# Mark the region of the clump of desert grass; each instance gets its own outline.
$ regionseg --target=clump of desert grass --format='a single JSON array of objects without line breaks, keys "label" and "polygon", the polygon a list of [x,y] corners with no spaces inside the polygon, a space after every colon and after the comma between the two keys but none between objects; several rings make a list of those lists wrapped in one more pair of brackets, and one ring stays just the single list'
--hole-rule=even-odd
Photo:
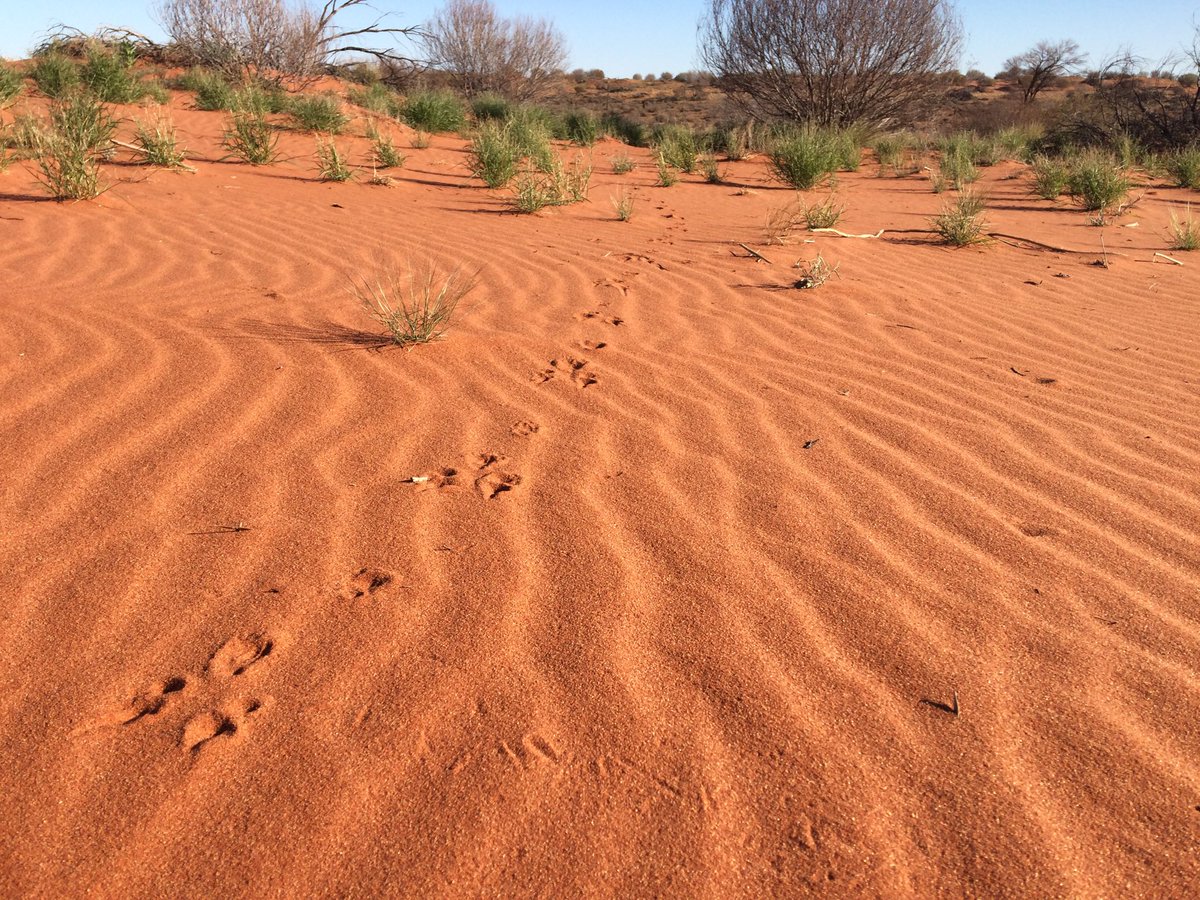
[{"label": "clump of desert grass", "polygon": [[635,167],[635,162],[626,154],[621,154],[611,159],[611,166],[613,174],[621,175],[630,173]]},{"label": "clump of desert grass", "polygon": [[68,98],[52,104],[48,125],[30,129],[29,138],[38,168],[36,176],[51,196],[59,200],[93,199],[105,190],[100,180],[99,161],[110,152],[117,123],[99,100],[89,92],[75,91]]},{"label": "clump of desert grass", "polygon": [[700,158],[699,164],[706,181],[711,184],[722,184],[725,180],[725,173],[720,169],[716,156],[711,152],[705,152]]},{"label": "clump of desert grass", "polygon": [[411,147],[415,149],[425,149],[429,147],[431,143],[431,133],[419,129],[415,129],[410,142]]},{"label": "clump of desert grass", "polygon": [[694,173],[700,154],[700,149],[695,132],[689,128],[675,125],[661,127],[657,132],[655,141],[659,157],[665,164],[686,174]]},{"label": "clump of desert grass", "polygon": [[234,108],[234,89],[226,79],[211,70],[196,68],[184,73],[176,82],[177,87],[195,92],[195,107],[200,110],[209,111],[228,111]]},{"label": "clump of desert grass", "polygon": [[443,339],[460,301],[477,285],[476,275],[465,275],[460,267],[443,276],[432,263],[418,268],[410,266],[404,271],[394,267],[382,270],[373,277],[351,279],[351,293],[369,316],[386,329],[391,342],[404,348]]},{"label": "clump of desert grass", "polygon": [[963,191],[957,198],[944,205],[942,212],[931,220],[934,229],[946,243],[960,247],[987,241],[985,233],[987,225],[983,215],[987,205],[985,199],[971,191]]},{"label": "clump of desert grass", "polygon": [[137,139],[140,146],[140,150],[148,164],[168,168],[182,168],[185,164],[186,150],[179,145],[176,128],[170,120],[163,116],[152,122],[138,121],[136,125]]},{"label": "clump of desert grass", "polygon": [[318,96],[303,96],[293,99],[287,106],[288,113],[300,130],[332,135],[340,133],[350,119],[342,111],[340,100],[328,94]]},{"label": "clump of desert grass", "polygon": [[505,186],[518,172],[522,156],[505,123],[494,120],[486,120],[479,129],[472,141],[470,151],[472,155],[471,172],[489,187],[495,189]]},{"label": "clump of desert grass", "polygon": [[768,212],[764,228],[764,242],[769,245],[781,245],[786,243],[789,236],[803,218],[803,213],[798,203],[794,202],[782,206],[771,208]]},{"label": "clump of desert grass", "polygon": [[809,229],[832,228],[838,223],[846,208],[844,204],[839,204],[832,194],[824,200],[816,203],[802,203],[800,211]]},{"label": "clump of desert grass", "polygon": [[4,108],[11,104],[23,90],[24,86],[21,73],[6,64],[0,58],[0,109]]},{"label": "clump of desert grass", "polygon": [[1169,154],[1164,161],[1164,167],[1175,184],[1180,187],[1195,189],[1200,189],[1200,145],[1193,145]]},{"label": "clump of desert grass", "polygon": [[568,113],[565,118],[564,123],[566,135],[569,140],[581,146],[589,147],[595,144],[601,133],[601,123],[591,112],[576,110]]},{"label": "clump of desert grass", "polygon": [[457,131],[462,128],[466,121],[465,109],[461,100],[450,91],[420,91],[409,95],[400,111],[400,117],[409,125],[417,130],[432,133]]},{"label": "clump of desert grass", "polygon": [[239,111],[233,113],[227,122],[223,145],[232,155],[252,165],[266,165],[274,163],[279,159],[278,134],[262,113],[255,113]]},{"label": "clump of desert grass", "polygon": [[344,182],[353,179],[353,173],[333,138],[317,138],[316,155],[319,175],[322,181]]},{"label": "clump of desert grass", "polygon": [[656,160],[656,166],[658,177],[657,184],[662,187],[670,187],[678,183],[679,176],[667,161],[661,152],[660,152]]},{"label": "clump of desert grass", "polygon": [[396,146],[391,136],[379,131],[372,125],[367,132],[372,142],[372,156],[375,164],[381,168],[402,168],[408,158]]},{"label": "clump of desert grass", "polygon": [[569,166],[564,166],[561,160],[555,156],[547,167],[537,168],[528,163],[514,181],[513,192],[508,201],[510,207],[517,212],[530,214],[551,206],[560,206],[586,201],[588,197],[592,166],[580,157],[576,157]]},{"label": "clump of desert grass", "polygon": [[623,190],[621,194],[612,198],[612,203],[618,220],[625,222],[630,221],[633,216],[635,199],[633,194],[627,190]]},{"label": "clump of desert grass", "polygon": [[1171,238],[1171,249],[1179,251],[1192,251],[1200,249],[1200,224],[1194,219],[1190,203],[1186,205],[1184,213],[1181,217],[1175,209],[1171,211],[1169,230],[1169,234]]},{"label": "clump of desert grass", "polygon": [[78,65],[71,59],[61,53],[51,52],[37,57],[29,73],[38,89],[45,96],[52,99],[63,99],[79,85],[81,80]]},{"label": "clump of desert grass", "polygon": [[1081,154],[1072,161],[1068,177],[1067,190],[1085,211],[1097,211],[1101,213],[1119,206],[1125,201],[1130,187],[1130,182],[1118,161],[1108,154],[1098,151],[1089,151]]},{"label": "clump of desert grass", "polygon": [[845,160],[845,151],[839,139],[829,130],[806,126],[778,139],[769,154],[771,171],[777,179],[799,190],[809,190],[830,180]]},{"label": "clump of desert grass", "polygon": [[1034,157],[1031,164],[1031,169],[1033,176],[1033,189],[1036,196],[1046,200],[1055,200],[1067,190],[1070,182],[1070,172],[1068,164],[1063,160],[1046,156],[1040,155]]}]

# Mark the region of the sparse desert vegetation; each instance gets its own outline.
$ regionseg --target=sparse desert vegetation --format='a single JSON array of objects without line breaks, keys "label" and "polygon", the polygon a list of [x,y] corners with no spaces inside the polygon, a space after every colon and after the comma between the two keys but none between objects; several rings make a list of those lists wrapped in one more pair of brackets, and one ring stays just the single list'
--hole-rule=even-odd
[{"label": "sparse desert vegetation", "polygon": [[[554,7],[565,24],[588,20],[590,50],[565,46],[571,31],[481,0],[438,0],[425,23],[361,0],[156,0],[159,18],[87,33],[56,26],[0,65],[0,638],[1,882],[13,896],[994,896],[1189,896],[1197,882],[1194,742],[1200,584],[1196,354],[1200,341],[1198,50],[1174,45],[1176,64],[1090,58],[1064,34],[1033,44],[1037,15],[997,13],[989,51],[969,39],[981,8],[932,0],[706,0],[701,33],[663,6]],[[622,77],[615,60],[666,46],[677,26],[688,53],[636,61],[650,76]],[[51,12],[16,4],[5,25]]]}]

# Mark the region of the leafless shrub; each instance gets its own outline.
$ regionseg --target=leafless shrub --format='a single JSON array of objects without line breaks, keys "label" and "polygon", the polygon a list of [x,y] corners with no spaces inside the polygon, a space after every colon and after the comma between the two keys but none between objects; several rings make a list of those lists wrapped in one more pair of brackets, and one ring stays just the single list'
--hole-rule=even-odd
[{"label": "leafless shrub", "polygon": [[875,123],[906,114],[925,96],[936,74],[953,68],[961,42],[961,26],[948,0],[710,0],[701,31],[701,57],[725,90],[756,114],[831,125]]},{"label": "leafless shrub", "polygon": [[449,74],[455,86],[470,97],[490,92],[515,100],[529,100],[541,94],[555,78],[566,59],[565,39],[549,20],[522,17],[509,19],[500,18],[490,0],[448,0],[428,26],[422,42],[430,65]]},{"label": "leafless shrub", "polygon": [[316,75],[340,53],[366,54],[391,64],[411,63],[393,48],[379,46],[374,42],[417,34],[417,29],[384,26],[379,19],[358,28],[340,28],[336,21],[348,9],[366,6],[366,0],[325,0],[320,9],[298,0],[160,0],[157,10],[158,20],[169,36],[183,64],[205,66],[239,79],[250,75],[267,80],[306,79]]},{"label": "leafless shrub", "polygon": [[1033,102],[1039,93],[1056,80],[1079,69],[1087,59],[1087,55],[1081,52],[1078,44],[1072,40],[1062,40],[1057,42],[1041,41],[1030,49],[1008,59],[1005,64],[1005,71],[1013,77],[1022,91],[1023,102],[1027,104]]}]

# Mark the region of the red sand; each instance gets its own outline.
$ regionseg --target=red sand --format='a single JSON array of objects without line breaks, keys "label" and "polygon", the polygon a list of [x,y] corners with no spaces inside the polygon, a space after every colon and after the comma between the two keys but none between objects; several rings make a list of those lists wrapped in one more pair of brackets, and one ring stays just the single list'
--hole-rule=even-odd
[{"label": "red sand", "polygon": [[[917,233],[764,247],[763,220],[792,195],[769,181],[761,159],[730,165],[731,186],[656,187],[648,151],[630,176],[610,175],[611,142],[596,147],[592,202],[524,218],[467,175],[463,140],[447,136],[412,154],[391,187],[315,183],[311,136],[286,137],[293,163],[265,168],[200,160],[195,175],[107,165],[114,188],[94,203],[48,203],[20,164],[0,178],[0,874],[5,896],[574,895],[1185,896],[1200,880],[1200,610],[1200,370],[1200,258],[1156,263],[1170,206],[1198,195],[1158,185],[1118,225],[1099,230],[1068,204],[1034,200],[1014,164],[985,171],[994,230],[1085,252],[1064,255],[1002,244],[952,251]],[[406,260],[482,270],[444,343],[375,353],[346,337],[374,327],[347,292],[347,275]],[[941,203],[922,178],[878,179],[871,165],[840,179],[848,232],[922,228]],[[175,99],[175,121],[198,156],[214,160],[222,120]],[[794,261],[821,252],[841,274],[819,290],[796,291]],[[637,186],[634,221],[616,222],[608,200],[624,186]],[[773,262],[756,263],[735,244],[747,241]],[[341,140],[362,164],[367,142]],[[1111,267],[1096,267],[1103,232]]]}]

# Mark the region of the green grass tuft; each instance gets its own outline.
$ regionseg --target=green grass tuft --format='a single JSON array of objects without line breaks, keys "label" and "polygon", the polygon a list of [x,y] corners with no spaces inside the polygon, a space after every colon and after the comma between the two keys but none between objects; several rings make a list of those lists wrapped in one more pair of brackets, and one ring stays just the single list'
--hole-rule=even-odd
[{"label": "green grass tuft", "polygon": [[942,213],[931,220],[936,231],[946,243],[956,246],[964,246],[985,241],[984,229],[988,226],[983,216],[987,204],[984,199],[970,191],[963,191],[957,198],[944,206]]},{"label": "green grass tuft", "polygon": [[56,52],[38,56],[30,72],[31,76],[39,90],[48,97],[54,99],[62,99],[80,83],[79,68],[74,61]]},{"label": "green grass tuft", "polygon": [[343,113],[340,102],[336,97],[329,95],[303,96],[295,98],[287,105],[286,111],[301,130],[326,134],[339,134],[350,119]]},{"label": "green grass tuft", "polygon": [[262,114],[243,112],[234,112],[228,121],[222,145],[233,155],[252,165],[265,165],[274,163],[279,159],[278,136],[275,130]]},{"label": "green grass tuft", "polygon": [[353,179],[353,172],[346,163],[345,158],[340,151],[332,137],[327,139],[317,138],[316,147],[316,156],[320,178],[324,181],[345,182]]},{"label": "green grass tuft", "polygon": [[415,129],[432,133],[449,132],[462,128],[465,122],[465,111],[462,103],[456,95],[447,91],[425,91],[412,94],[408,97],[401,110],[401,115],[405,122]]}]

